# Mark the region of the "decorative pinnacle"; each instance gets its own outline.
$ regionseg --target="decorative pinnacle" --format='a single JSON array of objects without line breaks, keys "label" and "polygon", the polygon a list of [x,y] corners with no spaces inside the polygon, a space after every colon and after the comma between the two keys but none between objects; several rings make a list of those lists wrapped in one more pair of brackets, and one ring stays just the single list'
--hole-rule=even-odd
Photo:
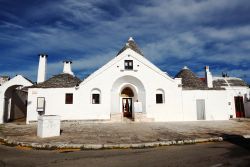
[{"label": "decorative pinnacle", "polygon": [[135,40],[131,37],[129,37],[128,41],[133,41]]}]

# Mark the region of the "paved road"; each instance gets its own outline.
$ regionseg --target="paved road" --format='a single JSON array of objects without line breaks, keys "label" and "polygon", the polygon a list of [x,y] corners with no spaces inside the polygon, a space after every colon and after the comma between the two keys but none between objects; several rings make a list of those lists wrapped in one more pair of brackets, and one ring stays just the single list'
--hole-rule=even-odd
[{"label": "paved road", "polygon": [[26,166],[24,167],[33,166],[56,166],[60,167],[67,166],[82,166],[86,167],[91,166],[112,167],[127,166],[125,167],[138,166],[194,166],[210,166],[214,167],[227,166],[250,166],[250,140],[231,140],[233,141],[214,143],[208,143],[192,145],[174,146],[163,147],[143,149],[108,150],[84,151],[76,151],[72,152],[68,151],[63,152],[55,151],[33,150],[25,150],[22,148],[17,148],[0,145],[0,166]]}]

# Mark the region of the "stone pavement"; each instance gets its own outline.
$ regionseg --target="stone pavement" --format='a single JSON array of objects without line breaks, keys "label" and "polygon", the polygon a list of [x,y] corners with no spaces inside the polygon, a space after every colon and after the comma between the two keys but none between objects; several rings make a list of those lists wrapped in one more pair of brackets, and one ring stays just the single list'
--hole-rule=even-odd
[{"label": "stone pavement", "polygon": [[116,148],[134,148],[151,147],[164,145],[181,144],[190,144],[199,142],[216,141],[221,141],[231,137],[241,137],[250,138],[250,120],[244,120],[212,121],[179,122],[153,123],[136,123],[132,122],[128,123],[104,123],[72,122],[61,122],[61,136],[48,138],[40,138],[36,136],[36,130],[37,124],[33,123],[28,125],[17,123],[8,123],[0,126],[0,142],[11,145],[19,145],[29,147],[44,149],[70,148],[89,149]]}]

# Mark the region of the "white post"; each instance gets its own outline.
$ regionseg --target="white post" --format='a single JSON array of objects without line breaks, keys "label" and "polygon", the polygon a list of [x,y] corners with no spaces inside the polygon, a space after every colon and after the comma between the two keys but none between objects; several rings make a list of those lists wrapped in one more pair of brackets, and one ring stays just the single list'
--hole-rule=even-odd
[{"label": "white post", "polygon": [[11,107],[12,103],[12,98],[7,99],[8,101],[8,109],[7,107],[8,110],[7,121],[9,121],[11,117],[10,118],[11,113],[11,109],[12,105]]},{"label": "white post", "polygon": [[3,124],[4,122],[4,99],[5,101],[4,97],[0,97],[0,124]]},{"label": "white post", "polygon": [[39,63],[38,70],[37,79],[37,83],[40,83],[45,81],[46,80],[46,76],[47,60],[47,55],[45,54],[40,54],[39,57]]},{"label": "white post", "polygon": [[208,88],[213,88],[213,81],[211,72],[209,70],[209,66],[205,66],[205,75],[206,83]]}]

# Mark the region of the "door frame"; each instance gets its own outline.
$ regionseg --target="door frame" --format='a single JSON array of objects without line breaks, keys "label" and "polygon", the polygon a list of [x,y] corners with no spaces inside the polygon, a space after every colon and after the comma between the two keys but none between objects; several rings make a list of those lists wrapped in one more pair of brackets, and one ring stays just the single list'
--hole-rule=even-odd
[{"label": "door frame", "polygon": [[[206,104],[205,99],[196,99],[196,108],[197,120],[206,120]],[[200,108],[201,110],[202,111],[199,110]],[[201,112],[203,113],[198,113]]]}]

